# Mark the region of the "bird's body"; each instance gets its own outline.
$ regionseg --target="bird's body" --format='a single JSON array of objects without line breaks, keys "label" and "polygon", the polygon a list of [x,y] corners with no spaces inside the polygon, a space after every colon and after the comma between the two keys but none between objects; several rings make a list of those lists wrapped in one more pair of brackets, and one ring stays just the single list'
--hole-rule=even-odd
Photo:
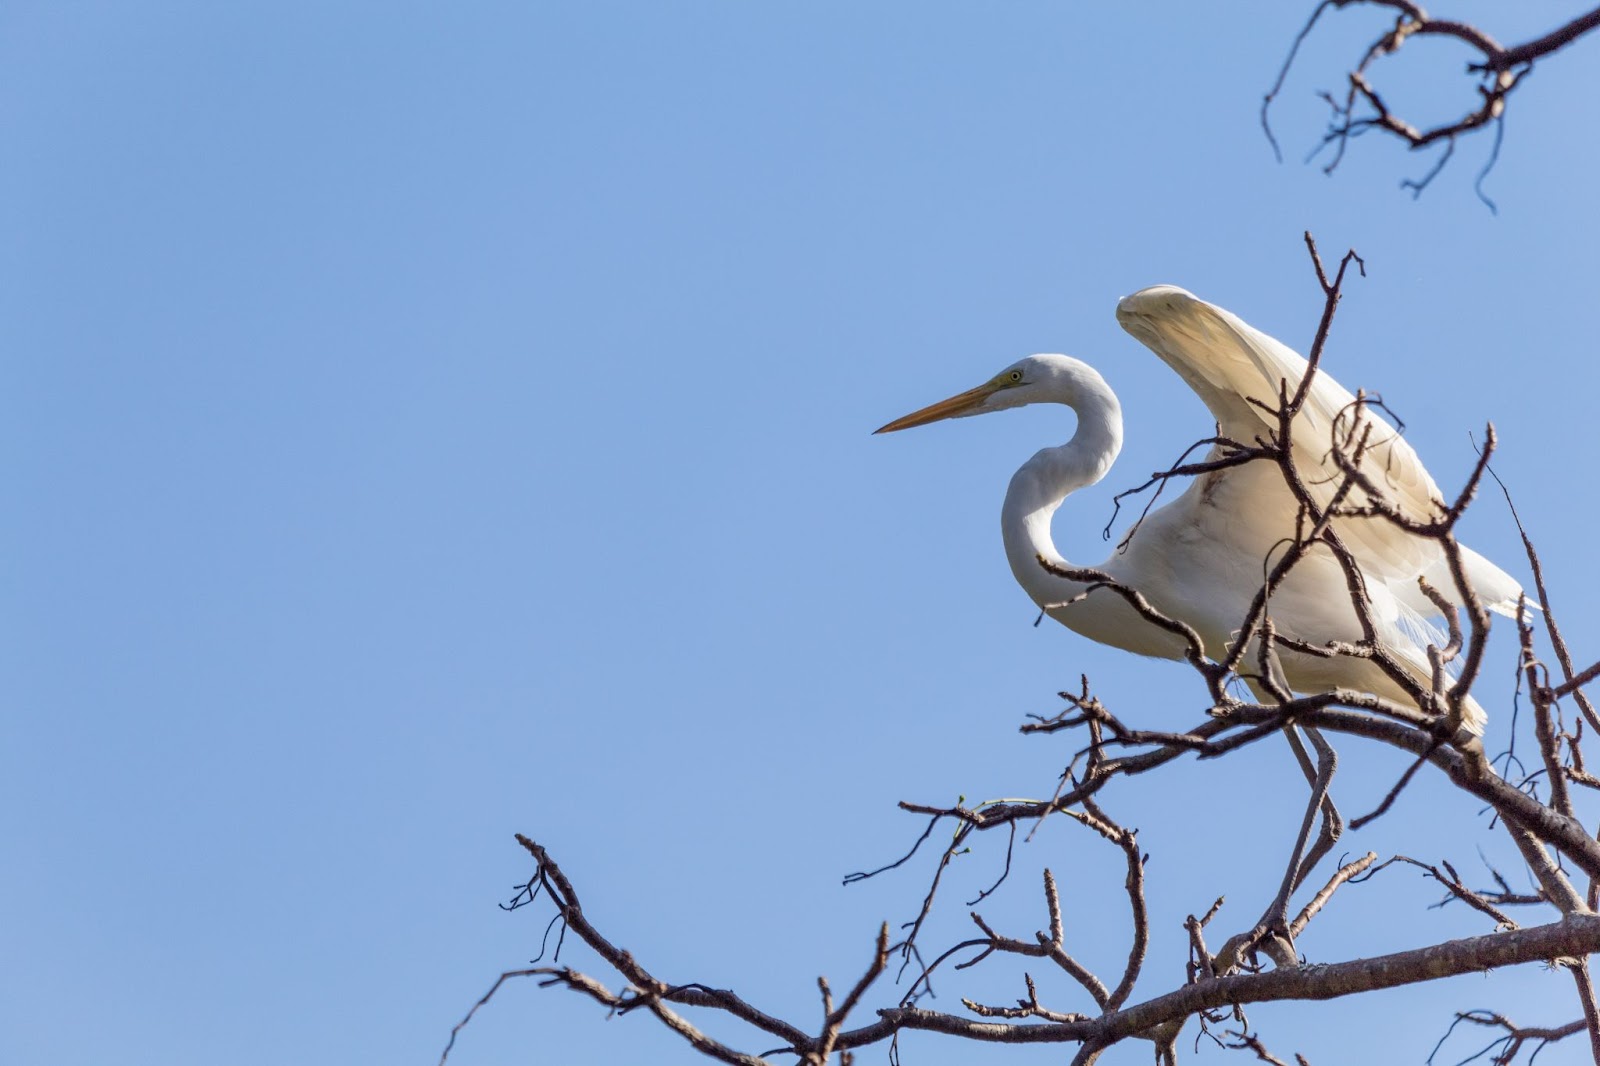
[{"label": "bird's body", "polygon": [[[1078,428],[1068,444],[1039,451],[1012,476],[1001,516],[1007,556],[1016,579],[1039,607],[1059,622],[1096,641],[1143,655],[1180,659],[1185,641],[1142,617],[1122,596],[1050,573],[1040,560],[1069,569],[1050,537],[1051,518],[1069,494],[1102,480],[1122,447],[1122,415],[1117,397],[1095,369],[1065,355],[1036,355],[1015,363],[986,384],[891,423],[879,432],[1043,401],[1067,404],[1078,416]],[[1213,660],[1226,655],[1269,571],[1295,536],[1301,511],[1277,464],[1259,460],[1201,474],[1177,499],[1147,515],[1124,547],[1094,569],[1143,595],[1155,609],[1192,627]],[[1172,286],[1158,286],[1125,298],[1117,308],[1121,324],[1179,373],[1211,409],[1221,437],[1248,446],[1276,429],[1275,417],[1247,399],[1275,408],[1283,383],[1292,395],[1308,368],[1305,359],[1232,315]],[[1359,565],[1378,642],[1396,655],[1425,687],[1433,683],[1427,649],[1437,609],[1417,584],[1421,576],[1452,601],[1460,602],[1437,540],[1413,535],[1378,517],[1336,521],[1335,528]],[[1271,597],[1270,614],[1279,635],[1318,645],[1359,642],[1363,634],[1347,578],[1331,548],[1319,543],[1291,569]],[[1390,426],[1367,417],[1371,427],[1357,462],[1387,501],[1420,522],[1443,512],[1442,496],[1413,450]],[[1319,372],[1294,425],[1295,460],[1310,495],[1325,507],[1341,479],[1330,458],[1336,421],[1356,417],[1353,395]],[[1343,687],[1408,702],[1405,691],[1370,660],[1349,656],[1321,656],[1284,648],[1277,652],[1284,684],[1298,692],[1320,692]],[[1463,549],[1467,579],[1487,605],[1503,611],[1515,605],[1519,584],[1481,556]],[[1481,733],[1484,713],[1469,696],[1463,707],[1466,726]],[[1347,502],[1364,502],[1359,488]]]}]

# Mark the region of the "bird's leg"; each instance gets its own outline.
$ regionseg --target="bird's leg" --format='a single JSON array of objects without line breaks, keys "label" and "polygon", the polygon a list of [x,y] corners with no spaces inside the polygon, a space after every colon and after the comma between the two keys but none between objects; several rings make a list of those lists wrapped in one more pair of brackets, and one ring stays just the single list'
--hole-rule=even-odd
[{"label": "bird's leg", "polygon": [[[1344,823],[1329,795],[1329,787],[1337,765],[1337,753],[1317,729],[1303,726],[1317,753],[1315,765],[1300,738],[1296,726],[1289,724],[1283,731],[1311,788],[1311,796],[1279,890],[1253,929],[1231,938],[1217,955],[1220,964],[1219,973],[1229,972],[1240,964],[1246,955],[1256,950],[1264,951],[1280,968],[1298,965],[1288,913],[1291,898],[1309,874],[1331,850],[1343,831]],[[1320,811],[1321,830],[1315,842],[1307,846]]]},{"label": "bird's leg", "polygon": [[[1301,740],[1297,727],[1290,723],[1283,731],[1311,788],[1311,796],[1278,893],[1264,914],[1260,925],[1267,939],[1279,941],[1277,945],[1262,944],[1279,965],[1294,965],[1297,961],[1290,927],[1288,911],[1293,894],[1316,866],[1331,850],[1343,831],[1343,821],[1329,794],[1329,787],[1337,765],[1337,753],[1317,729],[1308,726],[1303,727],[1318,755],[1314,766]],[[1307,846],[1320,811],[1321,829],[1315,842]]]},{"label": "bird's leg", "polygon": [[[1338,760],[1337,753],[1317,729],[1309,725],[1297,727],[1293,722],[1285,723],[1283,731],[1312,793],[1279,893],[1266,915],[1287,932],[1287,909],[1291,898],[1314,868],[1325,858],[1342,834],[1345,823],[1328,793]],[[1269,671],[1275,685],[1270,686],[1258,678],[1246,681],[1259,698],[1271,697],[1273,688],[1287,694],[1288,686],[1276,654],[1263,659],[1264,672]],[[1322,815],[1321,830],[1315,843],[1307,850],[1311,827],[1320,808]],[[1299,735],[1302,727],[1318,753],[1315,767]]]},{"label": "bird's leg", "polygon": [[[1296,866],[1291,864],[1292,881],[1282,903],[1286,909],[1289,896],[1300,887],[1313,869],[1325,858],[1342,834],[1345,824],[1328,792],[1338,759],[1337,753],[1318,730],[1310,726],[1302,727],[1317,753],[1316,765],[1314,769],[1295,728],[1291,725],[1284,731],[1312,791],[1312,801],[1296,847]],[[1313,810],[1319,807],[1322,813],[1321,830],[1317,840],[1303,857],[1299,853],[1305,845]]]}]

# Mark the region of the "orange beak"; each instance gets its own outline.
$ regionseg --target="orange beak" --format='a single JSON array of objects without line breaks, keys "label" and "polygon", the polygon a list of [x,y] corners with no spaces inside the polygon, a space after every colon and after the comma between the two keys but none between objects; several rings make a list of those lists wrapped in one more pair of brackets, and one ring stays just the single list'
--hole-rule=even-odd
[{"label": "orange beak", "polygon": [[998,385],[990,382],[938,402],[895,420],[874,431],[878,434],[898,431],[970,413],[997,391]]}]

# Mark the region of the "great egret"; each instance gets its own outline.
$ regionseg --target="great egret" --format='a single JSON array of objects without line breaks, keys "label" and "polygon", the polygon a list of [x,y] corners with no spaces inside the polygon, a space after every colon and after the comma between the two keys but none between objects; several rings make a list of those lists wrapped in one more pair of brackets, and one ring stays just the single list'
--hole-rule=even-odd
[{"label": "great egret", "polygon": [[[1043,353],[1016,361],[984,384],[890,422],[879,433],[1037,403],[1063,403],[1076,411],[1078,428],[1067,445],[1040,450],[1012,477],[1001,514],[1004,543],[1013,574],[1035,603],[1064,625],[1096,641],[1147,656],[1181,659],[1185,642],[1141,616],[1119,595],[1051,574],[1038,561],[1069,567],[1050,538],[1051,518],[1069,493],[1102,480],[1120,451],[1123,432],[1119,401],[1097,370],[1069,356]],[[1298,506],[1276,463],[1258,460],[1200,476],[1176,500],[1147,515],[1126,546],[1096,568],[1141,594],[1159,611],[1194,628],[1212,659],[1222,659],[1263,582],[1266,569],[1296,530]],[[1276,418],[1249,400],[1276,407],[1281,382],[1293,393],[1309,367],[1305,358],[1226,311],[1173,286],[1155,286],[1122,299],[1117,310],[1119,322],[1179,374],[1210,409],[1222,437],[1248,445],[1276,428]],[[1349,518],[1335,526],[1362,570],[1377,637],[1425,687],[1434,676],[1426,651],[1439,611],[1418,586],[1419,576],[1455,603],[1460,600],[1438,541],[1408,533],[1380,518]],[[1362,634],[1344,573],[1330,548],[1308,553],[1273,594],[1269,611],[1278,634],[1308,643],[1356,642]],[[1330,457],[1335,422],[1356,399],[1325,373],[1318,372],[1294,428],[1295,461],[1310,492],[1325,504],[1342,478]],[[1443,513],[1442,495],[1411,446],[1390,427],[1373,419],[1377,430],[1361,458],[1361,467],[1404,514],[1422,521]],[[1297,692],[1318,692],[1344,687],[1408,703],[1405,691],[1370,660],[1347,656],[1325,657],[1284,649],[1279,654],[1284,683]],[[1479,554],[1463,548],[1466,577],[1486,606],[1513,615],[1521,586]],[[1469,695],[1463,702],[1463,725],[1481,735],[1485,713]]]}]

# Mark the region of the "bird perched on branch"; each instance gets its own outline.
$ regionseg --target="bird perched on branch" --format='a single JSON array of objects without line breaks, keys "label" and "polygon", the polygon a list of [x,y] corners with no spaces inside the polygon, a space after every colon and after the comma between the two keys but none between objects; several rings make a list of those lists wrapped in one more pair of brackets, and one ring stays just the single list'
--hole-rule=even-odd
[{"label": "bird perched on branch", "polygon": [[[1116,587],[1137,592],[1155,613],[1188,626],[1211,661],[1232,661],[1263,690],[1257,662],[1269,663],[1277,685],[1302,693],[1348,688],[1412,705],[1416,700],[1361,647],[1380,648],[1425,691],[1436,689],[1428,648],[1447,644],[1435,620],[1466,599],[1451,571],[1437,523],[1449,513],[1439,489],[1408,442],[1356,397],[1319,370],[1302,391],[1308,360],[1233,315],[1175,286],[1153,286],[1121,300],[1118,321],[1181,376],[1207,406],[1217,422],[1218,440],[1181,497],[1146,515],[1095,575],[1073,570],[1053,545],[1050,520],[1069,494],[1102,480],[1117,456],[1124,436],[1119,400],[1098,372],[1078,359],[1056,354],[1033,355],[1014,363],[983,384],[887,424],[878,433],[1037,403],[1064,403],[1077,414],[1077,430],[1067,444],[1038,451],[1012,477],[1001,514],[1006,553],[1017,581],[1045,613],[1090,639],[1150,657],[1184,658],[1189,639],[1178,630],[1159,625]],[[1513,616],[1521,591],[1518,582],[1469,548],[1459,547],[1462,575],[1485,607]],[[1262,625],[1246,623],[1269,574],[1291,553],[1297,556],[1264,598],[1276,655],[1259,656]],[[1475,735],[1483,732],[1484,711],[1468,694],[1461,701],[1462,724]],[[1250,647],[1235,649],[1243,628]],[[1280,447],[1285,424],[1291,444]]]}]

